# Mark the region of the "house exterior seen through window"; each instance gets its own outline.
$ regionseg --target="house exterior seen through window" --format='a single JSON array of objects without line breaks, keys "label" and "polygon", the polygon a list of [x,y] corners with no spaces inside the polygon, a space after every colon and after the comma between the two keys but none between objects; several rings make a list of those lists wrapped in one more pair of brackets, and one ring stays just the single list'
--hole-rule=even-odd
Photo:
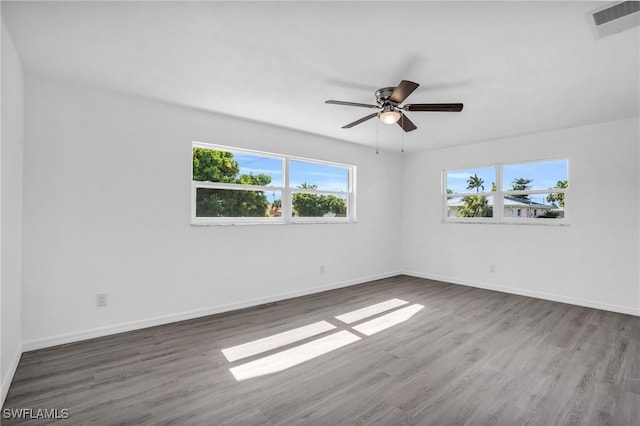
[{"label": "house exterior seen through window", "polygon": [[443,172],[443,201],[444,221],[450,222],[567,224],[568,215],[568,196],[569,192],[568,159],[506,164],[498,164],[486,167],[447,170]]}]

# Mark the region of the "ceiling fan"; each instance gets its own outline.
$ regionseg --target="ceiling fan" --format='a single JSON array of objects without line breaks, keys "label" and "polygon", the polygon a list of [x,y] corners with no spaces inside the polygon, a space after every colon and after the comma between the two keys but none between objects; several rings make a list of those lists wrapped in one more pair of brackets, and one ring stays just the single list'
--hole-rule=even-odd
[{"label": "ceiling fan", "polygon": [[405,80],[402,80],[397,87],[388,87],[380,89],[375,92],[376,104],[368,104],[331,100],[324,101],[325,103],[330,104],[378,109],[378,111],[357,120],[342,127],[343,128],[350,128],[362,123],[376,116],[383,122],[389,124],[397,123],[405,132],[414,131],[418,127],[406,116],[405,111],[412,111],[423,112],[428,111],[451,112],[459,112],[464,108],[462,103],[420,104],[407,104],[400,106],[412,92],[416,90],[420,84]]}]

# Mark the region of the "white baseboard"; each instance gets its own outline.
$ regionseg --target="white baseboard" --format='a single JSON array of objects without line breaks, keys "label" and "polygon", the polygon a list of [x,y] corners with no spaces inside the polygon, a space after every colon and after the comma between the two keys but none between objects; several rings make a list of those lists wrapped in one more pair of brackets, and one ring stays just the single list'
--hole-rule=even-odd
[{"label": "white baseboard", "polygon": [[[251,299],[239,302],[150,318],[56,335],[48,337],[23,341],[19,353],[11,366],[9,379],[13,377],[21,353],[34,350],[140,329],[211,315],[307,295],[391,277],[402,274],[415,277],[474,287],[548,300],[599,309],[636,316],[640,316],[640,310],[629,307],[606,304],[594,301],[523,289],[501,286],[479,282],[463,280],[451,277],[441,276],[413,271],[394,271],[386,273],[350,280],[289,292],[282,293],[268,297]],[[8,382],[3,380],[2,384],[3,398],[8,388]]]},{"label": "white baseboard", "polygon": [[496,285],[479,282],[462,280],[455,278],[424,273],[413,271],[401,271],[402,274],[419,278],[423,278],[438,281],[454,284],[462,285],[524,296],[553,301],[620,313],[637,316],[640,316],[640,309],[635,309],[630,307],[608,304],[590,300],[570,297],[549,293]]},{"label": "white baseboard", "polygon": [[12,381],[18,366],[21,356],[23,352],[23,348],[22,343],[18,343],[18,347],[17,347],[8,369],[6,375],[2,379],[0,393],[0,407],[4,406],[4,403],[10,387]]},{"label": "white baseboard", "polygon": [[288,299],[359,284],[367,282],[399,275],[399,270],[387,273],[334,283],[305,289],[282,293],[268,297],[252,299],[234,303],[179,313],[160,316],[141,320],[122,323],[101,327],[61,334],[53,336],[23,341],[22,348],[24,352],[110,335],[135,330],[206,316]]}]

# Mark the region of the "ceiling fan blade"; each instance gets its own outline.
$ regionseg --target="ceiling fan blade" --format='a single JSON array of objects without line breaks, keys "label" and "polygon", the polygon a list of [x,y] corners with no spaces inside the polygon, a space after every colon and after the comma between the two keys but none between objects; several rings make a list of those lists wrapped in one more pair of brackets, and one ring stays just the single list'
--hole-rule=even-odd
[{"label": "ceiling fan blade", "polygon": [[379,106],[377,105],[358,103],[341,101],[333,100],[328,100],[324,102],[327,104],[331,104],[347,106],[352,106],[370,108],[379,108]]},{"label": "ceiling fan blade", "polygon": [[374,113],[360,119],[346,125],[341,128],[350,128],[362,123],[378,115],[378,113]]},{"label": "ceiling fan blade", "polygon": [[463,108],[463,103],[448,103],[446,104],[408,104],[401,108],[407,111],[431,111],[454,112],[460,112]]},{"label": "ceiling fan blade", "polygon": [[404,114],[402,114],[400,118],[397,122],[397,123],[405,132],[409,132],[417,129],[417,126]]},{"label": "ceiling fan blade", "polygon": [[412,81],[402,80],[398,86],[395,89],[391,95],[390,100],[398,104],[403,102],[412,92],[416,90],[419,85],[418,83],[410,82]]}]

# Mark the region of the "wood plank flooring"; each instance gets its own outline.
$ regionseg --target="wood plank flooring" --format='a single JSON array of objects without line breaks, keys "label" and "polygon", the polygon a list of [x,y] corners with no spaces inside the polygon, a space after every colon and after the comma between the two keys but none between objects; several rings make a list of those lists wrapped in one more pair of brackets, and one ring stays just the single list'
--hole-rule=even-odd
[{"label": "wood plank flooring", "polygon": [[[3,408],[69,409],[69,418],[59,424],[288,425],[640,425],[640,318],[616,313],[403,276],[233,312],[25,353],[21,360]],[[287,349],[345,329],[360,337],[358,341],[278,373],[236,382],[229,368]],[[425,306],[410,319],[371,336],[360,334],[351,327],[387,312],[347,325],[333,317],[395,298]],[[334,330],[230,363],[220,350],[321,321],[336,325]],[[48,424],[42,420],[3,420],[2,424]]]}]

